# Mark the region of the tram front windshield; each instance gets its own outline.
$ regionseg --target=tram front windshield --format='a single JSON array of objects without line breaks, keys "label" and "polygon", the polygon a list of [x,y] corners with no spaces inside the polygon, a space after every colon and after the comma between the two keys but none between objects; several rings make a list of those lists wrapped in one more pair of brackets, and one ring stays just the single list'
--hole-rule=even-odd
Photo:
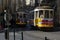
[{"label": "tram front windshield", "polygon": [[41,9],[39,12],[39,16],[40,18],[44,18],[43,11]]},{"label": "tram front windshield", "polygon": [[47,10],[45,10],[45,18],[49,18],[49,11]]},{"label": "tram front windshield", "polygon": [[18,15],[19,20],[21,18],[26,18],[26,14],[22,14]]},{"label": "tram front windshield", "polygon": [[53,11],[51,10],[52,11],[46,10],[40,10],[39,13],[39,18],[53,18]]}]

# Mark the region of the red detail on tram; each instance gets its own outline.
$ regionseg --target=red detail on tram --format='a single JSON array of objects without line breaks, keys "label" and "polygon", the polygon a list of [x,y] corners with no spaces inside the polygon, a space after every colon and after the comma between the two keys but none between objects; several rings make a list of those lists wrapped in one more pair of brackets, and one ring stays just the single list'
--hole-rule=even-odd
[{"label": "red detail on tram", "polygon": [[50,25],[54,24],[53,23],[52,19],[51,21],[47,20],[42,20],[42,24]]}]

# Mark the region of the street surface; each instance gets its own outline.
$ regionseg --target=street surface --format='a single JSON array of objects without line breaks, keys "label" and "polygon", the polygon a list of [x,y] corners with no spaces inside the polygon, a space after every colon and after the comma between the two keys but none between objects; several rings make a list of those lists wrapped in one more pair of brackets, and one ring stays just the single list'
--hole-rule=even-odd
[{"label": "street surface", "polygon": [[[60,40],[60,30],[57,30],[60,28],[55,28],[55,31],[39,31],[41,30],[37,31],[29,31],[31,30],[27,31],[23,31],[23,40],[45,40],[45,37],[47,37],[47,39],[52,40]],[[22,40],[22,37],[21,33],[22,31],[20,30],[24,29],[25,30],[24,28],[16,28],[15,31],[15,40]],[[13,30],[15,29],[10,29],[9,36],[9,40],[14,40],[14,31]],[[5,30],[4,32],[0,32],[0,40],[5,40],[5,32],[4,34]],[[27,28],[27,30],[28,30],[28,29]]]}]

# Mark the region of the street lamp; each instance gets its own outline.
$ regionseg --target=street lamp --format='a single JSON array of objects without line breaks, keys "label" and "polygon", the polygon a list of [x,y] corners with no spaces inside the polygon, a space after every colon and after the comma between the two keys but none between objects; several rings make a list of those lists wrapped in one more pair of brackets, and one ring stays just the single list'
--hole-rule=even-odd
[{"label": "street lamp", "polygon": [[[5,23],[5,27],[6,27],[5,30],[6,30],[5,33],[5,39],[8,40],[9,40],[9,26],[7,18],[7,10],[4,10],[5,15],[4,13],[4,19],[6,22]],[[7,25],[8,26],[6,26],[6,25]]]}]

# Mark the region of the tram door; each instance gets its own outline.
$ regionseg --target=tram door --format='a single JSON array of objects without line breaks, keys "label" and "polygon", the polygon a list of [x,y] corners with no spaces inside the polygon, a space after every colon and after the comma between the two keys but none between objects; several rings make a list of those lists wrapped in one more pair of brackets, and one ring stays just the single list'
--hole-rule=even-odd
[{"label": "tram door", "polygon": [[44,11],[42,10],[38,10],[40,11],[34,11],[34,26],[38,25],[39,20],[41,23],[41,19],[44,18]]}]

